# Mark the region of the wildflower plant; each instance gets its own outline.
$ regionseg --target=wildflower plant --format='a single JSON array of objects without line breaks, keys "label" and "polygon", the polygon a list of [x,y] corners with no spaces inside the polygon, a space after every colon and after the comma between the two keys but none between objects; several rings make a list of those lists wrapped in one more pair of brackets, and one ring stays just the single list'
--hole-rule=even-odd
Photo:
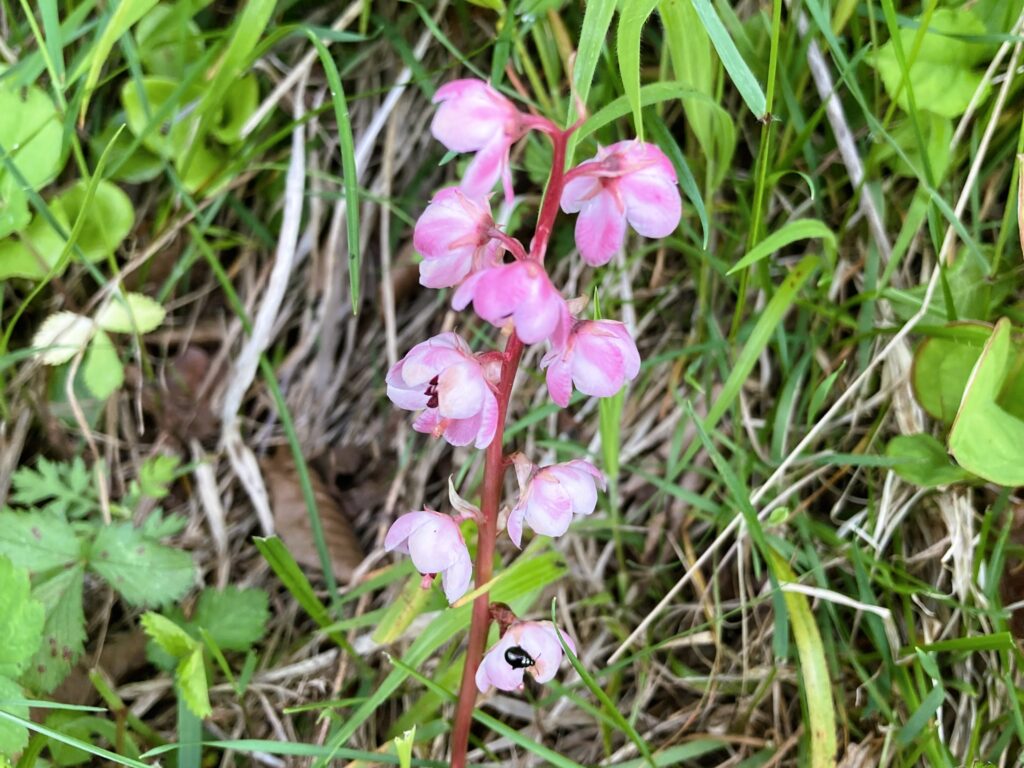
[{"label": "wildflower plant", "polygon": [[[562,130],[548,119],[521,111],[511,100],[483,81],[467,79],[448,83],[437,90],[431,133],[451,152],[474,153],[459,185],[438,191],[414,227],[414,245],[422,257],[419,282],[427,288],[453,288],[452,307],[460,311],[469,307],[506,337],[503,351],[474,352],[460,335],[448,331],[415,345],[387,374],[387,395],[400,408],[417,411],[413,429],[458,446],[472,445],[486,451],[479,509],[451,493],[455,516],[425,509],[400,516],[386,535],[385,549],[409,554],[427,589],[440,574],[447,599],[453,604],[468,591],[474,567],[458,523],[472,518],[478,529],[475,577],[477,588],[491,581],[505,471],[514,466],[520,497],[510,505],[506,530],[515,547],[521,547],[525,525],[538,535],[564,536],[574,517],[592,514],[606,479],[593,463],[581,459],[540,467],[521,453],[504,454],[503,437],[513,383],[526,345],[547,345],[541,361],[551,399],[565,408],[574,388],[588,396],[611,397],[638,374],[641,360],[634,340],[623,323],[609,319],[592,320],[577,316],[585,301],[564,297],[545,269],[545,256],[559,209],[576,215],[575,240],[580,256],[591,266],[605,265],[623,246],[627,224],[643,236],[664,237],[678,226],[682,207],[674,168],[658,147],[635,139],[600,149],[597,156],[566,171],[568,141],[578,124]],[[451,741],[452,768],[464,767],[471,717],[477,691],[522,689],[525,673],[542,683],[554,678],[563,657],[559,635],[572,650],[572,640],[549,621],[523,621],[502,604],[491,604],[486,591],[474,600],[465,665]],[[545,133],[554,146],[551,170],[529,247],[499,228],[491,214],[490,198],[499,182],[507,202],[515,197],[509,151],[533,130]],[[490,621],[498,623],[500,640],[484,654]]]}]

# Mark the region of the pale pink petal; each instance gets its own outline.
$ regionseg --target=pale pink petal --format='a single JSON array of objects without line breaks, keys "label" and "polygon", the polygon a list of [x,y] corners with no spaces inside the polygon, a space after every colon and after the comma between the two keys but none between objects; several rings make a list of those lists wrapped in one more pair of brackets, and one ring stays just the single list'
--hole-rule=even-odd
[{"label": "pale pink petal", "polygon": [[421,254],[434,257],[449,254],[454,244],[462,245],[460,249],[471,255],[476,245],[480,230],[490,217],[484,209],[465,197],[457,188],[447,188],[438,192],[416,222],[413,241],[414,247]]},{"label": "pale pink petal", "polygon": [[533,531],[539,534],[554,537],[558,537],[566,533],[572,520],[573,505],[572,500],[558,481],[542,471],[533,479],[526,504],[526,522]]},{"label": "pale pink petal", "polygon": [[459,152],[476,151],[494,137],[495,133],[502,130],[506,121],[517,112],[512,103],[486,83],[479,80],[465,79],[446,83],[435,93],[434,102],[439,104],[431,125],[431,134],[449,149]]},{"label": "pale pink petal", "polygon": [[568,406],[572,392],[572,383],[571,370],[568,364],[562,360],[561,354],[548,364],[546,375],[546,381],[549,394],[554,402],[563,408]]},{"label": "pale pink petal", "polygon": [[403,360],[402,376],[407,386],[426,385],[433,377],[438,375],[446,368],[464,361],[471,352],[465,342],[456,334],[451,331],[438,335],[413,347]]},{"label": "pale pink petal", "polygon": [[440,375],[437,389],[438,399],[438,411],[444,417],[454,419],[463,419],[473,416],[481,410],[485,395],[489,390],[477,361],[470,359],[447,367]]},{"label": "pale pink petal", "polygon": [[454,563],[443,572],[443,588],[449,603],[453,603],[464,595],[467,591],[471,580],[473,565],[467,550],[463,547]]},{"label": "pale pink petal", "polygon": [[603,472],[599,469],[591,462],[583,459],[575,459],[564,463],[563,466],[570,468],[582,473],[590,475],[598,488],[605,491],[606,485],[606,480]]},{"label": "pale pink petal", "polygon": [[414,420],[412,425],[414,430],[421,433],[434,435],[442,420],[436,409],[428,409],[420,413]]},{"label": "pale pink petal", "polygon": [[592,514],[597,504],[597,490],[594,477],[582,470],[570,466],[565,464],[552,469],[571,503],[573,514],[584,516]]},{"label": "pale pink petal", "polygon": [[465,446],[473,443],[477,437],[480,427],[480,414],[475,414],[471,417],[460,419],[443,419],[445,426],[443,433],[445,440],[453,446]]},{"label": "pale pink petal", "polygon": [[523,525],[526,509],[522,499],[512,509],[508,517],[506,529],[512,542],[516,545],[517,548],[522,548],[521,544],[523,531]]},{"label": "pale pink petal", "polygon": [[538,683],[544,683],[553,679],[561,664],[564,654],[553,627],[550,622],[528,622],[520,637],[520,646],[534,659],[535,663],[529,670]]},{"label": "pale pink petal", "polygon": [[640,369],[640,357],[635,342],[624,324],[616,321],[600,320],[593,323],[599,327],[602,333],[615,338],[617,342],[617,347],[623,359],[623,368],[626,380],[631,380],[636,377]]},{"label": "pale pink petal", "polygon": [[407,540],[412,533],[419,527],[430,522],[431,512],[417,511],[400,516],[392,525],[387,532],[384,543],[385,552],[396,551],[406,554],[409,552]]},{"label": "pale pink petal", "polygon": [[477,671],[476,678],[477,689],[485,694],[492,686],[505,691],[516,691],[523,687],[523,669],[513,669],[504,659],[504,651],[515,644],[509,631],[505,636],[488,651]]},{"label": "pale pink petal", "polygon": [[624,385],[624,363],[621,350],[613,340],[596,337],[586,339],[585,344],[583,338],[578,338],[572,362],[572,377],[576,388],[585,394],[600,397],[609,397],[616,394]]},{"label": "pale pink petal", "polygon": [[426,407],[429,399],[422,388],[408,388],[389,383],[387,386],[387,397],[398,407],[407,410],[418,410]]},{"label": "pale pink petal", "polygon": [[451,518],[437,513],[431,513],[431,519],[417,527],[408,538],[409,551],[414,564],[420,573],[440,573],[457,561],[465,547],[457,526]]},{"label": "pale pink petal", "polygon": [[425,258],[419,263],[420,284],[429,288],[445,288],[457,285],[467,276],[472,268],[473,260],[473,253],[466,254],[464,249],[459,249],[445,256]]},{"label": "pale pink petal", "polygon": [[481,450],[487,448],[494,438],[498,421],[498,401],[493,392],[488,389],[483,399],[483,406],[480,412],[475,441],[475,446]]},{"label": "pale pink petal", "polygon": [[470,302],[474,300],[475,292],[480,281],[488,271],[484,270],[471,275],[461,283],[454,293],[452,299],[452,308],[458,311],[462,311]]},{"label": "pale pink petal", "polygon": [[461,189],[471,198],[483,198],[492,191],[504,168],[509,162],[510,145],[506,137],[502,134],[497,134],[492,140],[478,151],[468,165],[460,185]]},{"label": "pale pink petal", "polygon": [[551,337],[557,329],[566,303],[553,287],[545,274],[542,284],[539,279],[534,295],[517,307],[514,316],[516,333],[523,342],[529,344],[537,343]]},{"label": "pale pink petal", "polygon": [[575,229],[575,241],[582,257],[589,265],[598,266],[605,264],[622,248],[625,234],[625,214],[612,192],[606,189],[584,204],[577,219]]},{"label": "pale pink petal", "polygon": [[[577,213],[592,199],[601,192],[601,184],[600,179],[589,175],[578,175],[571,179],[564,185],[560,203],[562,210],[567,213]],[[589,162],[581,164],[578,168],[584,168],[594,163]]]},{"label": "pale pink petal", "polygon": [[657,166],[643,171],[623,176],[617,183],[626,207],[626,217],[633,229],[645,237],[654,238],[666,237],[674,232],[681,218],[681,198],[674,178],[667,177]]}]

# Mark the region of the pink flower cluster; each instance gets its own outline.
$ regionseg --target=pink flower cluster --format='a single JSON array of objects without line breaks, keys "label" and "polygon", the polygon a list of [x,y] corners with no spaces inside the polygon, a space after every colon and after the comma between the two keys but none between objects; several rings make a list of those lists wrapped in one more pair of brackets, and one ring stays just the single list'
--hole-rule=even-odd
[{"label": "pink flower cluster", "polygon": [[[673,233],[681,217],[681,204],[674,167],[656,145],[626,140],[598,150],[596,156],[564,172],[562,166],[552,169],[550,205],[546,197],[529,250],[494,221],[489,200],[499,180],[507,202],[515,198],[510,157],[513,146],[532,130],[546,132],[563,151],[568,134],[546,119],[524,112],[486,82],[460,79],[440,87],[434,99],[438,106],[430,130],[450,151],[473,154],[459,185],[438,191],[416,223],[413,243],[420,256],[420,283],[428,288],[451,288],[453,309],[472,307],[478,317],[524,344],[548,344],[540,362],[552,401],[568,407],[574,388],[584,395],[608,398],[639,374],[640,358],[634,339],[621,321],[575,317],[573,309],[584,302],[564,298],[543,265],[547,241],[558,209],[576,215],[575,242],[582,259],[591,266],[602,266],[624,247],[627,224],[643,236],[659,238]],[[494,441],[505,412],[511,381],[500,387],[509,352],[476,352],[455,332],[445,332],[418,344],[386,374],[387,395],[398,407],[418,412],[413,429],[447,440],[451,445],[487,448]],[[520,498],[508,513],[507,532],[515,547],[521,547],[524,525],[538,534],[555,537],[565,534],[574,517],[593,514],[605,477],[592,463],[579,459],[539,468],[520,453],[507,458],[516,468]],[[409,554],[427,586],[440,573],[448,602],[455,602],[469,590],[472,563],[459,523],[481,514],[463,501],[457,518],[426,509],[401,516],[386,534],[385,549]],[[521,688],[525,670],[542,683],[554,675],[563,655],[551,622],[513,622],[476,671],[479,690]]]}]

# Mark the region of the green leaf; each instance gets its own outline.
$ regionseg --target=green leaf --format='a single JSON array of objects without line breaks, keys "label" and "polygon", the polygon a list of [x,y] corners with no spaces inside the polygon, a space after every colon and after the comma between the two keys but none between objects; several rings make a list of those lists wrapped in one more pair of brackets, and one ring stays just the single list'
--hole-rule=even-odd
[{"label": "green leaf", "polygon": [[901,435],[892,439],[886,448],[886,456],[901,460],[892,468],[900,477],[916,485],[926,488],[948,485],[972,479],[971,474],[951,462],[944,446],[936,438],[929,434],[922,433],[913,435]]},{"label": "green leaf", "polygon": [[[176,479],[180,461],[179,457],[166,454],[157,454],[144,461],[139,471],[138,481],[141,492],[146,496],[155,499],[161,499],[169,493],[169,487]],[[154,538],[164,538],[160,535],[155,535],[146,528],[146,533]],[[145,523],[149,523],[149,517]]]},{"label": "green leaf", "polygon": [[40,456],[34,469],[26,465],[19,468],[12,477],[13,492],[10,500],[20,505],[37,507],[63,518],[82,518],[97,506],[96,493],[91,474],[81,456],[76,456],[71,462],[55,462]]},{"label": "green leaf", "polygon": [[3,509],[0,513],[0,555],[6,556],[17,566],[28,568],[35,574],[66,566],[77,561],[80,557],[81,546],[70,525],[55,514],[39,512],[27,513],[18,513]]},{"label": "green leaf", "polygon": [[915,352],[911,377],[912,388],[916,399],[923,409],[933,418],[949,423],[955,419],[968,380],[983,347],[983,340],[974,341],[966,338],[955,338],[933,337],[923,341]]},{"label": "green leaf", "polygon": [[[902,150],[902,154],[891,144],[886,142],[879,144],[874,156],[875,160],[887,163],[897,175],[909,178],[916,178],[924,166],[913,121],[905,118],[890,132],[893,143]],[[951,119],[921,109],[918,114],[930,168],[936,181],[943,179],[952,157],[950,146],[953,134],[953,124]]]},{"label": "green leaf", "polygon": [[[32,190],[38,190],[54,179],[62,167],[64,158],[62,151],[64,131],[59,114],[48,94],[34,86],[12,90],[0,84],[0,146]],[[6,180],[15,183],[4,165],[0,165],[0,189],[7,191]],[[10,232],[0,230],[0,238]]]},{"label": "green leaf", "polygon": [[[949,118],[958,117],[964,113],[974,93],[983,80],[983,71],[978,66],[986,63],[988,56],[987,46],[963,39],[963,36],[986,35],[985,25],[968,9],[946,9],[935,10],[916,56],[909,69],[909,82],[918,108]],[[887,93],[906,111],[910,111],[908,92],[903,83],[903,75],[894,42],[889,40],[870,61],[879,73]],[[909,62],[918,29],[903,28],[899,34],[903,52]]]},{"label": "green leaf", "polygon": [[189,16],[190,12],[189,3],[178,2],[171,5],[159,4],[138,21],[135,31],[139,58],[147,74],[174,79],[180,78],[188,66],[199,60],[204,52],[204,44],[199,27]]},{"label": "green leaf", "polygon": [[74,221],[84,213],[84,221],[76,242],[86,260],[90,262],[100,261],[113,254],[132,229],[135,215],[131,200],[117,185],[105,180],[98,181],[91,200],[88,196],[88,182],[80,180],[57,198],[69,220]]},{"label": "green leaf", "polygon": [[127,522],[102,527],[92,544],[89,559],[89,567],[108,581],[127,602],[133,605],[159,606],[178,599],[190,589],[194,580],[194,567],[189,553],[158,544]]},{"label": "green leaf", "polygon": [[[4,719],[0,719],[0,764],[5,756],[12,757],[25,748],[28,743],[29,735],[27,728],[20,724]],[[21,686],[8,678],[0,676],[0,701],[22,699],[24,695]],[[9,713],[24,720],[29,718],[29,706],[20,704],[0,705],[0,712]]]},{"label": "green leaf", "polygon": [[[583,104],[587,104],[595,72],[603,50],[616,5],[615,0],[590,0],[586,3],[575,63],[573,69],[572,89]],[[570,102],[566,124],[570,125],[577,120],[576,105]],[[574,154],[568,150],[567,155],[570,162]],[[570,140],[570,150],[574,145],[574,135]]]},{"label": "green leaf", "polygon": [[178,659],[186,657],[199,647],[198,642],[176,623],[170,619],[158,613],[152,612],[145,612],[140,619],[143,629],[163,651]]},{"label": "green leaf", "polygon": [[116,350],[109,336],[103,330],[97,330],[89,346],[81,371],[84,382],[93,395],[103,401],[120,388],[124,380],[124,368]]},{"label": "green leaf", "polygon": [[619,70],[624,92],[633,114],[635,131],[639,140],[644,138],[641,100],[640,95],[640,47],[642,30],[649,16],[657,4],[657,0],[622,0],[617,33],[616,51],[619,64]]},{"label": "green leaf", "polygon": [[45,621],[42,633],[42,643],[23,678],[23,682],[32,690],[41,693],[50,693],[63,681],[84,650],[84,645],[86,638],[82,599],[84,579],[84,568],[77,564],[73,567],[55,572],[53,576],[37,584],[33,590],[33,596],[45,607]]},{"label": "green leaf", "polygon": [[201,646],[197,646],[186,656],[180,662],[176,671],[177,682],[180,694],[190,711],[200,718],[208,717],[212,711],[209,700],[203,651]]},{"label": "green leaf", "polygon": [[38,648],[44,620],[44,609],[42,604],[32,598],[30,594],[30,583],[27,569],[18,567],[9,559],[0,556],[0,677],[14,678],[21,674]]},{"label": "green leaf", "polygon": [[761,241],[726,273],[730,274],[745,269],[794,242],[807,239],[819,238],[824,241],[826,253],[834,255],[836,248],[836,237],[829,227],[819,220],[815,219],[798,219],[787,223]]},{"label": "green leaf", "polygon": [[736,87],[750,111],[759,119],[764,117],[767,109],[765,96],[758,81],[740,54],[735,44],[709,0],[691,0],[692,4],[731,80]]},{"label": "green leaf", "polygon": [[[37,280],[44,278],[52,267],[57,264],[64,249],[65,241],[44,217],[38,215],[33,218],[25,229],[19,233],[19,237],[0,242],[0,279],[15,277]],[[55,199],[51,203],[49,210],[53,219],[67,231],[71,229],[70,222],[67,218],[59,201]]]},{"label": "green leaf", "polygon": [[120,297],[116,296],[100,310],[96,317],[96,322],[101,329],[113,332],[146,334],[156,329],[163,321],[167,311],[157,301],[143,294],[129,292]]},{"label": "green leaf", "polygon": [[949,437],[949,448],[958,463],[967,470],[991,482],[1011,487],[1024,485],[1024,421],[1008,413],[997,401],[1007,378],[1014,357],[1011,342],[1011,323],[1004,318],[998,322],[973,369]]},{"label": "green leaf", "polygon": [[149,124],[153,115],[164,112],[180,87],[177,80],[158,77],[145,77],[139,82],[128,80],[121,88],[121,100],[128,128],[142,143],[145,148],[160,157],[170,159],[188,150],[190,139],[197,127],[197,117],[186,106],[201,96],[200,86],[187,87],[182,94],[177,94],[178,102],[173,105],[171,115],[162,125],[154,127]]},{"label": "green leaf", "polygon": [[[0,239],[23,229],[30,223],[32,217],[28,205],[28,198],[12,177],[3,175],[0,170]],[[7,251],[0,251],[0,278],[8,277],[6,263],[13,258],[13,254]]]},{"label": "green leaf", "polygon": [[192,622],[208,631],[219,647],[225,650],[246,651],[263,637],[269,615],[267,592],[257,588],[240,589],[229,586],[224,590],[204,589],[199,598]]},{"label": "green leaf", "polygon": [[79,113],[80,120],[84,120],[91,94],[97,84],[101,70],[117,40],[154,7],[158,0],[120,0],[96,42],[89,50],[72,80],[77,78],[88,63],[88,72],[84,86],[84,95]]},{"label": "green leaf", "polygon": [[230,145],[238,142],[242,139],[241,132],[246,122],[258,106],[259,96],[258,80],[253,76],[249,75],[240,79],[228,92],[215,124],[211,129],[211,135],[223,144]]},{"label": "green leaf", "polygon": [[31,340],[30,345],[36,349],[39,360],[46,365],[57,365],[67,362],[86,347],[95,332],[95,324],[92,319],[72,312],[63,311],[52,314],[45,319]]}]

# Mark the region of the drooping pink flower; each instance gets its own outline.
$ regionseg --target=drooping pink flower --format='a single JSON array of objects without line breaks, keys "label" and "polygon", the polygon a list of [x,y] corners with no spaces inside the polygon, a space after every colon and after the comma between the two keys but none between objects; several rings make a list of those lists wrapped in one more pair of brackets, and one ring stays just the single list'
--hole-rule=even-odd
[{"label": "drooping pink flower", "polygon": [[455,187],[439,190],[415,224],[413,241],[415,249],[424,257],[420,265],[420,284],[430,288],[440,288],[456,286],[472,273],[496,265],[502,243],[488,234],[495,226],[488,203],[484,200],[476,201]]},{"label": "drooping pink flower", "polygon": [[652,238],[666,237],[674,231],[681,219],[681,200],[677,186],[677,177],[671,162],[657,146],[635,140],[628,140],[600,149],[595,157],[571,170],[561,196],[561,208],[568,213],[579,213],[575,229],[576,244],[584,260],[595,267],[605,264],[623,246],[626,221],[641,235]]},{"label": "drooping pink flower", "polygon": [[542,264],[535,259],[526,259],[507,264],[502,264],[475,274],[467,279],[454,294],[452,304],[456,310],[464,309],[471,300],[477,315],[500,328],[511,318],[519,338],[526,344],[536,343],[549,338],[568,314],[567,304],[550,280]]},{"label": "drooping pink flower", "polygon": [[605,490],[606,485],[604,475],[589,461],[579,459],[539,468],[517,452],[513,458],[520,490],[519,500],[510,512],[507,523],[507,530],[512,541],[520,549],[524,522],[536,533],[554,537],[558,537],[566,533],[574,516],[587,516],[593,513],[597,502],[597,489]]},{"label": "drooping pink flower", "polygon": [[[475,678],[478,690],[484,694],[493,687],[506,691],[522,690],[524,672],[528,671],[540,683],[546,683],[555,676],[563,658],[563,651],[554,625],[550,622],[517,621],[510,626],[502,637],[486,654],[477,670]],[[562,638],[575,656],[577,647],[567,633],[561,631]]]},{"label": "drooping pink flower", "polygon": [[444,438],[453,445],[460,446],[475,443],[477,448],[484,448],[491,442],[497,425],[498,405],[494,390],[496,371],[473,354],[467,343],[454,332],[446,332],[418,344],[388,372],[386,379],[388,396],[398,407],[408,410],[424,409],[414,421],[413,428],[417,431]]},{"label": "drooping pink flower", "polygon": [[[384,547],[387,552],[395,551],[410,555],[415,568],[426,576],[442,575],[444,591],[449,603],[453,603],[467,591],[472,576],[472,562],[464,540],[458,525],[452,517],[430,510],[422,510],[402,515],[393,523],[386,535]],[[424,586],[429,586],[429,581],[425,579]]]},{"label": "drooping pink flower", "polygon": [[623,323],[609,320],[574,320],[569,323],[570,329],[542,359],[541,367],[547,369],[546,377],[549,394],[556,403],[563,407],[568,406],[573,385],[582,393],[598,397],[608,397],[617,393],[627,381],[636,377],[640,367],[640,357],[635,343]]},{"label": "drooping pink flower", "polygon": [[498,177],[502,179],[506,199],[513,197],[509,160],[510,148],[531,128],[531,117],[519,111],[512,102],[487,83],[476,79],[462,79],[447,83],[437,90],[433,102],[439,105],[431,125],[432,135],[450,150],[458,152],[476,152],[466,171],[460,186],[469,196],[479,198],[491,192]]}]

